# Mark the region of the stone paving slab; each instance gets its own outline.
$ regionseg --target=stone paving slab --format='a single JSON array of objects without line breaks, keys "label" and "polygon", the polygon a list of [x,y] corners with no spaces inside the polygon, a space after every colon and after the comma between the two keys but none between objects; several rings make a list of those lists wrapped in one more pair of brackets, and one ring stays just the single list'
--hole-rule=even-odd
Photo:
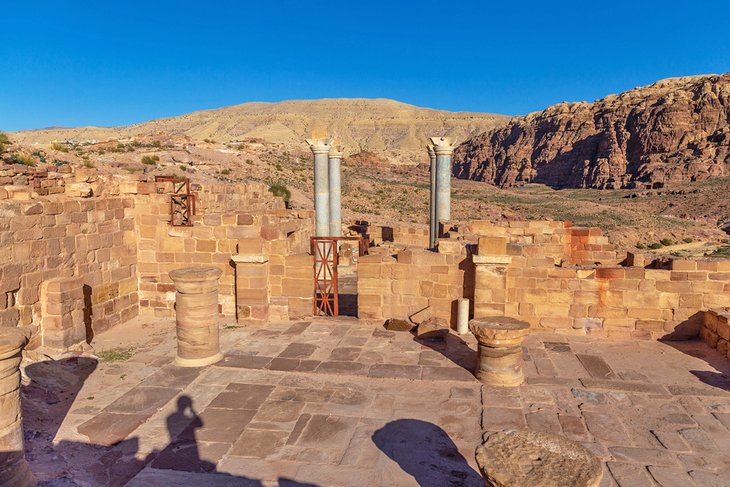
[{"label": "stone paving slab", "polygon": [[[98,365],[80,381],[64,368],[52,381],[47,370],[37,376],[50,390],[56,381],[68,392],[42,395],[31,387],[26,429],[31,432],[26,443],[30,462],[43,482],[67,481],[66,485],[322,485],[483,485],[474,460],[474,449],[484,436],[506,428],[527,428],[564,435],[593,451],[604,464],[603,486],[730,485],[730,387],[724,386],[730,376],[730,364],[717,359],[715,351],[699,343],[620,342],[534,333],[524,341],[526,383],[515,389],[484,387],[470,374],[476,359],[474,339],[450,335],[445,343],[418,342],[410,332],[393,332],[354,320],[272,323],[263,328],[231,328],[220,331],[225,360],[202,369],[175,368],[173,321],[155,320],[149,342],[140,342],[138,355],[125,362]],[[129,336],[143,335],[130,328],[114,332]],[[43,415],[62,419],[44,422]]]}]

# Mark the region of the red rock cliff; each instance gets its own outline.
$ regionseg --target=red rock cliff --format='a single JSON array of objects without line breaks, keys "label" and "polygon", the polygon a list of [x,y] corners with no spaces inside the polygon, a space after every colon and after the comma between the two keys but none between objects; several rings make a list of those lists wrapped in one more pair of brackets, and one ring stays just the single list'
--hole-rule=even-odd
[{"label": "red rock cliff", "polygon": [[460,178],[486,181],[504,187],[526,182],[540,183],[556,187],[617,188],[660,187],[670,182],[692,181],[730,174],[730,73],[723,74],[666,79],[646,87],[638,88],[591,103],[562,103],[515,120],[504,127],[478,135],[468,140],[455,151],[454,175]]}]

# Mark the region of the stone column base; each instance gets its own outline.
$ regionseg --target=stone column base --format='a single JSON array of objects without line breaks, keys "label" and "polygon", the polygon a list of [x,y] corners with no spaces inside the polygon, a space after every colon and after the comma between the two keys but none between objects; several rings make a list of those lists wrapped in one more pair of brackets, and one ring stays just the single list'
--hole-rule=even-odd
[{"label": "stone column base", "polygon": [[529,332],[529,324],[515,319],[504,317],[474,319],[470,321],[469,328],[477,339],[479,354],[475,375],[483,383],[491,386],[514,387],[519,386],[525,380],[522,368],[523,358],[521,345],[524,338]]}]

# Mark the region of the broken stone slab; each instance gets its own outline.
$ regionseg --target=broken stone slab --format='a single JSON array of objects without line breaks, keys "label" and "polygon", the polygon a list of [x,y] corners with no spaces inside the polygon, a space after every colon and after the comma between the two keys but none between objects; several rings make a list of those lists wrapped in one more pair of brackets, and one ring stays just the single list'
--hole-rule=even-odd
[{"label": "broken stone slab", "polygon": [[497,487],[551,487],[556,486],[587,487],[598,487],[602,477],[602,465],[591,452],[581,445],[558,435],[524,430],[507,430],[491,434],[485,442],[476,449],[476,459],[481,472],[488,484]]},{"label": "broken stone slab", "polygon": [[409,316],[409,320],[415,325],[418,325],[430,318],[431,318],[431,310],[430,306],[428,306],[416,312]]},{"label": "broken stone slab", "polygon": [[420,339],[436,341],[443,341],[449,335],[449,327],[445,320],[431,317],[418,325],[416,332],[417,337]]},{"label": "broken stone slab", "polygon": [[413,329],[414,325],[404,320],[392,318],[387,320],[384,324],[384,329],[391,331],[409,331]]}]

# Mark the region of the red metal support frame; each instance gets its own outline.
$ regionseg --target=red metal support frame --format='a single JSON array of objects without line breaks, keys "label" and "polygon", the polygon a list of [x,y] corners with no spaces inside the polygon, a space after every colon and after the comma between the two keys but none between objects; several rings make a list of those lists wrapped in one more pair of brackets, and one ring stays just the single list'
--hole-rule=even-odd
[{"label": "red metal support frame", "polygon": [[367,254],[367,245],[363,237],[310,237],[311,252],[314,257],[314,295],[313,310],[314,316],[330,316],[337,317],[339,313],[338,282],[338,276],[337,272],[339,241],[358,241],[359,256]]},{"label": "red metal support frame", "polygon": [[190,190],[190,182],[189,178],[185,178],[161,176],[155,176],[155,182],[171,182],[173,191],[170,197],[170,226],[193,226],[192,217],[196,212],[196,199],[194,194]]}]

